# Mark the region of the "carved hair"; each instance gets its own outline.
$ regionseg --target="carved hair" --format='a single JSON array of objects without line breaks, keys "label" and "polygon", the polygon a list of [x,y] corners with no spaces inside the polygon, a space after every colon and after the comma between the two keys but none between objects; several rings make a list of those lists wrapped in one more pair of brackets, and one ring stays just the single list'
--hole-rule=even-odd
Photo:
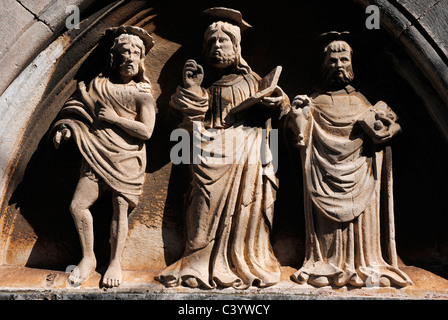
[{"label": "carved hair", "polygon": [[333,52],[342,52],[346,51],[350,53],[351,54],[353,54],[353,51],[349,44],[347,42],[339,40],[332,42],[325,47],[323,52],[325,55],[328,51]]},{"label": "carved hair", "polygon": [[136,82],[144,82],[150,84],[150,82],[145,73],[146,69],[144,62],[145,56],[145,46],[141,38],[136,35],[132,34],[122,34],[115,38],[114,43],[110,50],[111,55],[110,66],[114,70],[114,57],[116,52],[119,47],[125,44],[130,43],[140,49],[141,54],[140,56],[139,69],[138,73],[135,78]]},{"label": "carved hair", "polygon": [[241,44],[240,46],[241,38],[241,31],[239,26],[227,22],[219,21],[213,23],[209,26],[205,32],[203,50],[206,57],[208,56],[210,49],[208,45],[208,41],[211,35],[216,32],[220,30],[229,36],[233,44],[234,49],[236,57],[236,66],[237,70],[244,74],[248,74],[251,73],[251,69],[247,63],[242,57],[241,52]]}]

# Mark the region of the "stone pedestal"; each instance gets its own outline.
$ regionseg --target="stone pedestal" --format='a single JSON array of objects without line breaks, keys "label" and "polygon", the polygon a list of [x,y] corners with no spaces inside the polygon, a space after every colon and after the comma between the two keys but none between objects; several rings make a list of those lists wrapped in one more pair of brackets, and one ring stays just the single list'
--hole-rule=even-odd
[{"label": "stone pedestal", "polygon": [[263,300],[267,301],[272,300],[444,300],[448,299],[448,280],[422,269],[414,267],[402,267],[403,271],[407,273],[413,280],[416,285],[400,289],[390,288],[367,287],[358,289],[347,287],[338,288],[324,287],[317,289],[309,285],[298,285],[289,278],[297,269],[286,267],[282,267],[282,281],[276,286],[261,289],[253,287],[246,290],[236,290],[231,288],[207,290],[195,289],[181,287],[167,288],[154,281],[157,271],[124,271],[123,283],[120,287],[111,289],[99,288],[101,274],[97,272],[88,282],[78,287],[73,287],[67,280],[69,273],[59,271],[10,266],[1,266],[0,271],[0,300],[147,300]]}]

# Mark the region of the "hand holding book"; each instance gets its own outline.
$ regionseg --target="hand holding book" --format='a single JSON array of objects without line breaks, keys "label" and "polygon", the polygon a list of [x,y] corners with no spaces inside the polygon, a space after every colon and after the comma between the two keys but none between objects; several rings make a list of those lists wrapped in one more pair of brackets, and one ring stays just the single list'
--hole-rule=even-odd
[{"label": "hand holding book", "polygon": [[[235,113],[240,112],[249,108],[259,103],[263,103],[265,106],[273,108],[279,105],[283,99],[283,93],[277,85],[282,70],[282,66],[278,66],[262,79],[260,83],[259,90],[256,94],[250,97],[237,106],[231,110],[231,113]],[[276,93],[279,93],[279,96],[270,96]]]}]

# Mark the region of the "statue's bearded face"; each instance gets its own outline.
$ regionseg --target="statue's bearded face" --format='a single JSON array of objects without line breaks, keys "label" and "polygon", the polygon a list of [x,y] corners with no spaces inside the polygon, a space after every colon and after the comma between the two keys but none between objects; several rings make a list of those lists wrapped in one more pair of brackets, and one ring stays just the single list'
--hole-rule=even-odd
[{"label": "statue's bearded face", "polygon": [[117,72],[121,75],[129,77],[133,77],[137,75],[139,71],[139,66],[142,54],[142,51],[140,47],[136,45],[131,42],[126,42],[121,44],[116,48],[115,53],[114,62],[116,63],[115,67],[117,68]]},{"label": "statue's bearded face", "polygon": [[344,51],[338,52],[328,51],[323,63],[323,72],[324,80],[328,83],[334,85],[344,85],[349,84],[353,80],[354,76],[352,65],[351,53],[348,51]]},{"label": "statue's bearded face", "polygon": [[217,30],[217,31],[211,34],[208,39],[207,42],[208,55],[207,56],[209,64],[215,67],[220,68],[226,68],[231,66],[235,64],[236,58],[236,54],[233,43],[230,37],[226,33],[221,30]]}]

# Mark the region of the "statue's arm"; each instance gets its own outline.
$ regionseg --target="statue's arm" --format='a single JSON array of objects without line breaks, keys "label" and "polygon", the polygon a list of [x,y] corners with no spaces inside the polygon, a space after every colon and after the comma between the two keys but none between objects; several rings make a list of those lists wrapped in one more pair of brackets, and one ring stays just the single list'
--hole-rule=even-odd
[{"label": "statue's arm", "polygon": [[170,103],[171,107],[179,112],[183,115],[185,123],[190,123],[194,121],[202,121],[209,107],[209,98],[207,90],[201,87],[202,82],[204,75],[203,68],[191,59],[185,63],[183,71],[183,85],[179,85],[176,90],[176,91],[171,97]]},{"label": "statue's arm", "polygon": [[142,99],[139,103],[140,111],[140,123],[144,125],[141,131],[143,139],[145,140],[149,139],[152,135],[154,130],[156,118],[156,108],[154,99],[152,94],[145,94]]},{"label": "statue's arm", "polygon": [[[86,84],[82,81],[78,83],[77,91],[64,103],[63,109],[68,108],[72,109],[72,113],[75,109],[77,114],[84,118],[91,123],[93,120],[89,112],[89,111],[93,110],[92,101],[86,90]],[[72,133],[70,128],[65,121],[58,121],[54,128],[53,143],[56,149],[60,148],[64,141],[66,141],[72,137]]]},{"label": "statue's arm", "polygon": [[196,63],[196,61],[192,59],[186,60],[183,70],[183,87],[190,92],[198,96],[204,96],[204,90],[201,86],[202,82],[204,78],[204,70],[202,66]]}]

